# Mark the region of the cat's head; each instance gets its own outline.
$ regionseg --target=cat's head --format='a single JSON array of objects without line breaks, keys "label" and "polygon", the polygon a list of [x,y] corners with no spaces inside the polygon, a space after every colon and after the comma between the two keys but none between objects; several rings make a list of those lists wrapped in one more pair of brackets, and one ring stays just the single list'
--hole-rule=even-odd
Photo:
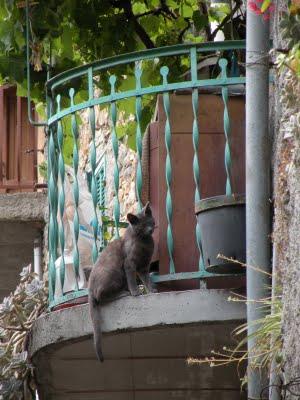
[{"label": "cat's head", "polygon": [[131,213],[127,214],[127,219],[130,224],[130,227],[135,234],[140,237],[151,236],[154,230],[155,224],[155,223],[149,203],[149,201],[143,209],[142,209],[140,213],[136,214],[136,215]]}]

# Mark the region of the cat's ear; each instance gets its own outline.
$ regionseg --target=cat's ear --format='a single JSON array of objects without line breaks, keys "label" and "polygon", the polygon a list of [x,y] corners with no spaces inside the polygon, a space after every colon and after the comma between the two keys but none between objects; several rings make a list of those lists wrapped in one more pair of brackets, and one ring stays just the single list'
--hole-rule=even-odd
[{"label": "cat's ear", "polygon": [[151,216],[152,216],[152,212],[150,207],[150,203],[148,201],[143,209],[144,215]]},{"label": "cat's ear", "polygon": [[131,225],[134,225],[138,223],[139,222],[139,218],[135,215],[130,213],[127,214],[127,219]]}]

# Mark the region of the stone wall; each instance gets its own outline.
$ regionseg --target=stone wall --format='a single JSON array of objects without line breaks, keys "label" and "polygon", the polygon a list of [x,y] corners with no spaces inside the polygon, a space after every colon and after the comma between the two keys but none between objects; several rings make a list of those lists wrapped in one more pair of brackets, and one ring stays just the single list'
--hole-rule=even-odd
[{"label": "stone wall", "polygon": [[[286,69],[278,74],[275,98],[275,133],[274,156],[274,209],[275,213],[274,222],[274,261],[277,277],[282,282],[283,290],[283,344],[284,380],[289,382],[300,376],[300,342],[299,338],[300,328],[300,80],[291,72]],[[286,45],[282,40],[278,24],[281,13],[286,8],[286,2],[280,0],[277,5],[274,32],[274,47],[282,48]],[[286,399],[293,399],[300,398],[288,394]]]},{"label": "stone wall", "polygon": [[[106,195],[107,215],[112,218],[113,216],[114,192],[114,184],[113,177],[115,162],[112,147],[110,123],[108,109],[101,109],[95,106],[96,122],[96,141],[97,162],[105,152],[106,158]],[[135,191],[136,153],[125,145],[123,142],[119,141],[119,154],[118,161],[120,177],[119,194],[119,198],[121,209],[121,220],[125,221],[127,212],[135,212],[137,205]],[[83,171],[90,171],[90,158],[89,154],[91,137],[87,110],[81,114],[82,122],[80,130],[80,169]],[[118,124],[125,124],[126,122],[121,114],[118,120]]]}]

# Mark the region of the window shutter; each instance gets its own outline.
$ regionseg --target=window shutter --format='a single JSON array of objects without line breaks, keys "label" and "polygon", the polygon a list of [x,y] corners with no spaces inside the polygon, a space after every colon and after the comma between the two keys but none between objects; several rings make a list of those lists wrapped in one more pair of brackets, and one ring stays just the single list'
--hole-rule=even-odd
[{"label": "window shutter", "polygon": [[27,99],[16,96],[16,86],[5,85],[0,88],[0,192],[9,192],[34,191],[37,180],[37,130],[29,124],[27,113]]}]

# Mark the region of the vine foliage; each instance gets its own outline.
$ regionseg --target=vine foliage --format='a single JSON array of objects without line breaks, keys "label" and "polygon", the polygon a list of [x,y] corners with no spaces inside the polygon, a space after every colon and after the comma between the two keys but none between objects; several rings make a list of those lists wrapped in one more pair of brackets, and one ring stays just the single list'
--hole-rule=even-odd
[{"label": "vine foliage", "polygon": [[[226,0],[213,8],[209,1],[187,0],[29,0],[30,37],[32,88],[32,98],[42,119],[45,119],[45,93],[44,86],[46,79],[47,65],[51,64],[51,72],[52,76],[80,65],[100,59],[148,48],[191,42],[212,41],[221,30],[227,39],[243,39],[245,35],[245,16],[241,6],[243,0]],[[17,94],[22,97],[27,95],[25,40],[25,1],[17,0],[0,0],[0,83],[7,82],[17,84]],[[113,73],[124,78],[118,80],[116,90],[122,90],[134,83],[134,65],[120,66],[115,67]],[[157,64],[145,63],[143,67],[143,76],[149,85],[156,85],[159,78],[160,60]],[[174,58],[168,61],[170,68],[169,79],[179,77],[184,71],[184,67],[179,59]],[[153,112],[153,102],[148,101],[143,107],[142,123],[145,128]],[[87,98],[87,87],[78,82],[74,82],[77,102]],[[129,147],[135,147],[132,123],[122,135],[130,138]],[[103,92],[109,89],[108,76],[95,82]],[[134,101],[128,101],[121,105],[127,116],[134,110]],[[70,135],[69,122],[64,133]],[[213,30],[210,22],[216,22]]]}]

